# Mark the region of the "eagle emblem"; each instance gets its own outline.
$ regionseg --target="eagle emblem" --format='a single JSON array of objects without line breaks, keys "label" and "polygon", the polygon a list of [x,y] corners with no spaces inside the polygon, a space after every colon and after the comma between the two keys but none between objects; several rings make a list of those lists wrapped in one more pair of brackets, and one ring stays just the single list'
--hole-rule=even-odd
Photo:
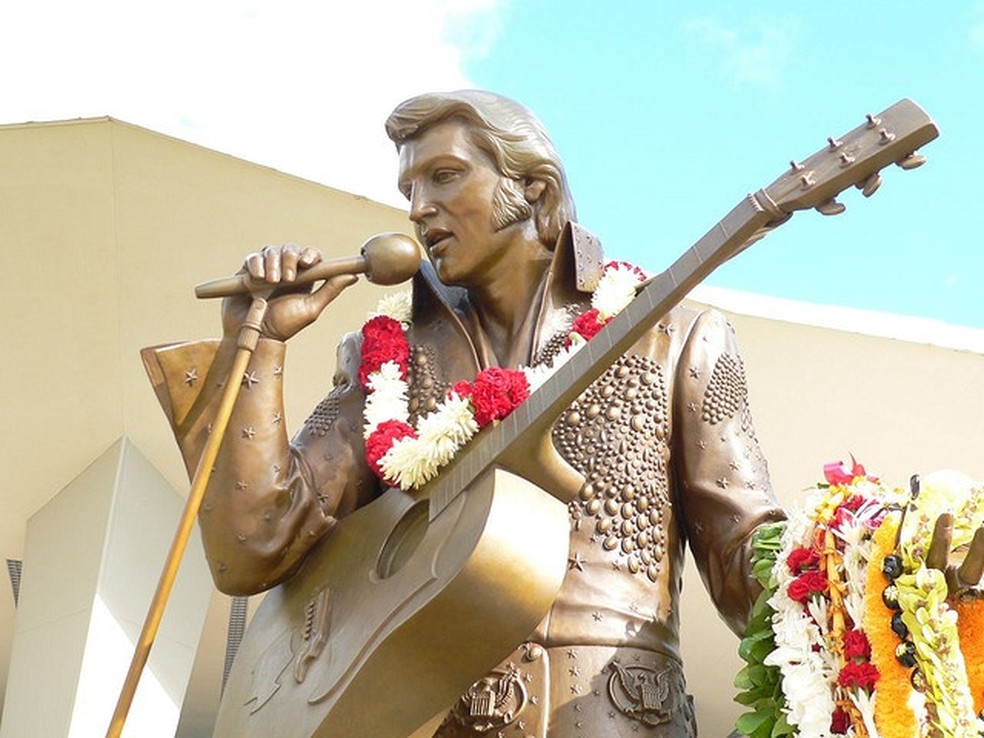
[{"label": "eagle emblem", "polygon": [[669,721],[681,705],[681,699],[684,692],[681,675],[678,667],[671,666],[661,670],[639,665],[624,666],[617,661],[611,661],[608,667],[611,673],[608,683],[608,691],[613,704],[624,714],[650,726],[655,726]]}]

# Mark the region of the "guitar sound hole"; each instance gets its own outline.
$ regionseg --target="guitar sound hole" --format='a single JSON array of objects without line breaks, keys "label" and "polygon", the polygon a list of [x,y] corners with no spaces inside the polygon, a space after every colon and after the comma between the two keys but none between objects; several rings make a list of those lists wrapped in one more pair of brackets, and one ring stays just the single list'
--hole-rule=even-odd
[{"label": "guitar sound hole", "polygon": [[399,571],[417,548],[423,539],[428,527],[428,514],[429,506],[427,500],[421,500],[414,504],[400,520],[385,541],[379,556],[376,569],[377,574],[380,579],[386,579]]}]

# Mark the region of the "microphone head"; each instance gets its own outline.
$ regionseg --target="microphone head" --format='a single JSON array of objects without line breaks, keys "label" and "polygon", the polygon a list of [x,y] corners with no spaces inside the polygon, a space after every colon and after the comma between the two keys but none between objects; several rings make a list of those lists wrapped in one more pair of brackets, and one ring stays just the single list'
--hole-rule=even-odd
[{"label": "microphone head", "polygon": [[361,248],[361,254],[366,262],[365,276],[370,282],[380,285],[394,285],[406,281],[415,275],[419,269],[421,260],[420,249],[416,241],[406,234],[395,232],[387,232],[378,234],[368,239]]}]

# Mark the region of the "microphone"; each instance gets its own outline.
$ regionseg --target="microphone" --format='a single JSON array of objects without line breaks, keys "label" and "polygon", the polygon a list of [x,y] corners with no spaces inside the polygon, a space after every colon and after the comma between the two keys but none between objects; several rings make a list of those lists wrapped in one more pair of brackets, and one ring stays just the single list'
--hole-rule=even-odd
[{"label": "microphone", "polygon": [[[409,279],[420,269],[420,251],[416,242],[408,235],[395,232],[385,232],[371,237],[361,246],[360,255],[329,260],[317,264],[298,273],[297,278],[286,286],[307,284],[345,274],[364,274],[371,283],[385,286],[398,284]],[[204,299],[263,291],[275,286],[262,280],[255,280],[247,273],[202,282],[195,287],[195,296]]]}]

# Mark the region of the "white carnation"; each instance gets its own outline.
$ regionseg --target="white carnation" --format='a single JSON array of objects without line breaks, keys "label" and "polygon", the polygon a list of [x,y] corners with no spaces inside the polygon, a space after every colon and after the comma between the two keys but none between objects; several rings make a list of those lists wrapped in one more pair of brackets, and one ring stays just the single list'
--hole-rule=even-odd
[{"label": "white carnation", "polygon": [[592,296],[592,307],[598,310],[600,319],[604,320],[622,311],[634,298],[636,294],[636,288],[640,281],[639,275],[631,269],[619,265],[605,270]]},{"label": "white carnation", "polygon": [[418,438],[405,437],[396,441],[380,460],[379,464],[386,478],[395,481],[398,486],[403,489],[415,489],[436,476],[438,469],[427,449]]},{"label": "white carnation", "polygon": [[461,398],[455,393],[451,393],[448,398],[441,403],[435,411],[420,420],[418,426],[418,435],[424,444],[435,443],[442,443],[446,440],[457,447],[464,445],[478,432],[479,427],[471,410],[469,400]]},{"label": "white carnation", "polygon": [[375,311],[370,313],[369,317],[372,318],[380,316],[385,316],[393,319],[405,324],[411,322],[412,312],[412,300],[411,293],[407,291],[389,294],[381,298],[376,307]]},{"label": "white carnation", "polygon": [[376,371],[371,373],[368,380],[369,388],[364,407],[364,437],[368,438],[379,424],[387,420],[397,420],[405,423],[409,420],[408,403],[408,385],[401,377],[400,367],[394,362],[388,360]]}]

